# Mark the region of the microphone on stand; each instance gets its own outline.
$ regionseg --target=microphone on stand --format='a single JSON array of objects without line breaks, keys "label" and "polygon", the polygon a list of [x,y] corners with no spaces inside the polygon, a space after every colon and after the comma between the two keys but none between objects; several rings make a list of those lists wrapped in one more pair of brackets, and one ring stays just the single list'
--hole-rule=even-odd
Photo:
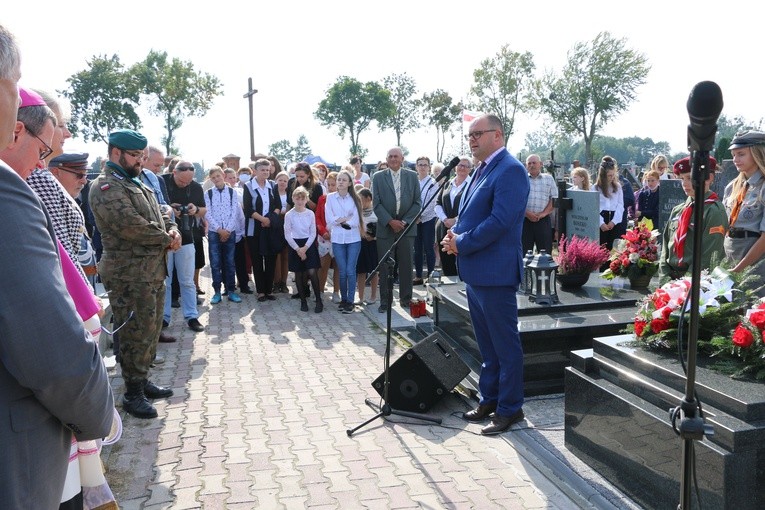
[{"label": "microphone on stand", "polygon": [[442,171],[436,179],[437,182],[445,178],[448,179],[451,172],[460,162],[460,157],[454,157]]},{"label": "microphone on stand", "polygon": [[[670,415],[673,427],[683,441],[681,458],[682,470],[680,484],[680,500],[679,509],[686,510],[691,509],[691,489],[695,471],[695,456],[693,442],[714,435],[714,429],[705,423],[700,403],[696,397],[695,385],[696,381],[696,361],[698,344],[701,260],[699,256],[702,250],[702,228],[695,228],[693,234],[693,261],[690,269],[691,279],[688,301],[691,303],[687,337],[687,368],[683,366],[686,376],[685,395],[678,407],[670,410]],[[688,148],[690,152],[691,170],[691,178],[694,188],[694,196],[693,225],[702,226],[704,219],[704,206],[705,186],[709,172],[709,153],[714,147],[714,141],[717,130],[717,120],[723,108],[723,101],[721,89],[715,82],[705,81],[695,85],[687,101],[687,106],[690,122],[688,126]],[[680,420],[679,425],[675,424],[678,416]],[[678,338],[679,345],[682,345],[682,339]]]},{"label": "microphone on stand", "polygon": [[723,101],[721,89],[714,81],[704,81],[695,85],[690,94],[687,103],[687,109],[690,120],[688,128],[688,151],[712,151],[714,147],[714,140],[717,129],[717,121],[723,107]]}]

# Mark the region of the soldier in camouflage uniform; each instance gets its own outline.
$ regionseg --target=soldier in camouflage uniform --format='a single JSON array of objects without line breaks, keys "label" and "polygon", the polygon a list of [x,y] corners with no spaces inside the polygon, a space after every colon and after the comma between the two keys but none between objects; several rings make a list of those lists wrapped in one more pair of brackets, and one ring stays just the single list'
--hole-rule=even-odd
[{"label": "soldier in camouflage uniform", "polygon": [[173,393],[171,389],[158,386],[148,380],[149,367],[155,354],[163,318],[161,312],[165,296],[166,254],[167,249],[177,250],[180,246],[181,238],[176,226],[167,215],[163,217],[153,191],[139,180],[143,159],[143,151],[147,143],[146,138],[133,130],[119,130],[109,134],[108,161],[103,172],[92,184],[89,196],[96,223],[101,233],[104,252],[98,265],[99,273],[108,292],[116,324],[121,324],[127,320],[131,311],[135,314],[120,332],[120,361],[126,389],[123,399],[123,409],[132,415],[141,418],[155,418],[158,412],[147,399],[170,397]]}]

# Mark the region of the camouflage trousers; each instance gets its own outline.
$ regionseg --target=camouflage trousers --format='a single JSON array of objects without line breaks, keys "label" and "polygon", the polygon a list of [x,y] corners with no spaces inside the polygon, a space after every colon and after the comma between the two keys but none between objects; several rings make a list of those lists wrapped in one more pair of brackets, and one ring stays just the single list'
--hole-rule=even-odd
[{"label": "camouflage trousers", "polygon": [[165,282],[134,282],[118,280],[104,281],[107,290],[113,313],[114,326],[117,327],[127,320],[132,310],[133,316],[119,332],[119,352],[123,378],[126,383],[137,382],[147,379],[150,367],[156,353],[157,344],[162,325],[165,296]]}]

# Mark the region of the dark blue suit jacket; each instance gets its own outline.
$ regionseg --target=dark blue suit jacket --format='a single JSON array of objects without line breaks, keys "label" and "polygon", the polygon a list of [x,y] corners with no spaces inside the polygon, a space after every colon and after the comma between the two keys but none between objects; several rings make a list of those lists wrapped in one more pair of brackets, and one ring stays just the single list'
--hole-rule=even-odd
[{"label": "dark blue suit jacket", "polygon": [[458,253],[457,262],[459,276],[466,284],[481,286],[503,286],[519,284],[523,270],[521,235],[529,189],[529,180],[525,167],[504,148],[494,158],[484,170],[478,182],[472,183],[460,206],[458,221],[451,230],[458,235],[457,242]]}]

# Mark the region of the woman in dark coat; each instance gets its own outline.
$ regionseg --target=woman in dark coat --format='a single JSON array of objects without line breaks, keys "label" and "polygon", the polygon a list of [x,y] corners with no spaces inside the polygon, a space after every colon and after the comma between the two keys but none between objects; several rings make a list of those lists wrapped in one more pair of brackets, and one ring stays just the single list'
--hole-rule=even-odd
[{"label": "woman in dark coat", "polygon": [[253,177],[243,188],[243,204],[245,220],[245,236],[249,247],[258,301],[275,300],[273,293],[273,281],[275,269],[276,255],[282,249],[283,245],[276,242],[278,236],[271,231],[278,226],[272,223],[276,222],[280,219],[281,201],[276,187],[272,181],[268,180],[271,164],[267,159],[259,159],[255,164],[255,169]]},{"label": "woman in dark coat", "polygon": [[[456,175],[441,192],[436,199],[436,203],[435,212],[438,218],[436,225],[436,242],[438,243],[446,236],[447,230],[453,226],[456,222],[461,199],[468,183],[470,182],[469,176],[472,165],[471,158],[463,157],[460,161],[456,168]],[[457,276],[456,260],[456,256],[441,251],[440,256],[442,272],[443,276]]]}]

